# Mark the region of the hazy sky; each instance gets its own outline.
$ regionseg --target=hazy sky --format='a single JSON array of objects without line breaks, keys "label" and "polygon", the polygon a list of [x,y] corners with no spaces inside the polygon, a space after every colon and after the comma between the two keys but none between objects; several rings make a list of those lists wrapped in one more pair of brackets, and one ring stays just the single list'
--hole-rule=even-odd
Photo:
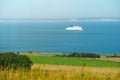
[{"label": "hazy sky", "polygon": [[120,19],[120,0],[0,0],[0,18],[75,18],[92,17],[119,17]]}]

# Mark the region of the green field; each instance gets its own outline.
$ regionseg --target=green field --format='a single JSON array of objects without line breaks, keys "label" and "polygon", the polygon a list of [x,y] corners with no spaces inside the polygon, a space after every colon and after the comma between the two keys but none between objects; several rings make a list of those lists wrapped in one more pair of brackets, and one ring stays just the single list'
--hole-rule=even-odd
[{"label": "green field", "polygon": [[76,66],[80,66],[95,67],[109,67],[120,68],[120,62],[115,62],[107,61],[97,60],[85,58],[65,58],[57,57],[43,56],[38,56],[32,55],[34,56],[29,56],[29,57],[33,63],[38,64],[48,64],[59,65],[63,65]]}]

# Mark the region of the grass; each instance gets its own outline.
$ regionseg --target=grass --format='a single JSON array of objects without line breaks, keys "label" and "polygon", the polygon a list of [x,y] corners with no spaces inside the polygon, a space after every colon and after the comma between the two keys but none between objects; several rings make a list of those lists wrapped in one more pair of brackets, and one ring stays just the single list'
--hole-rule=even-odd
[{"label": "grass", "polygon": [[120,64],[120,58],[95,58],[98,60],[110,61],[115,62],[119,62]]},{"label": "grass", "polygon": [[101,73],[97,72],[92,72],[88,70],[88,69],[84,67],[79,70],[80,71],[72,70],[73,71],[69,70],[56,70],[46,69],[46,66],[44,65],[42,66],[40,66],[36,68],[33,68],[29,71],[11,70],[13,69],[9,70],[0,70],[0,80],[120,80],[120,72],[118,72],[113,74],[112,72],[105,72]]},{"label": "grass", "polygon": [[77,66],[81,66],[96,67],[107,67],[120,68],[120,62],[116,62],[106,61],[93,59],[85,58],[61,58],[57,57],[43,56],[29,56],[29,58],[34,62],[32,63],[39,64],[47,64],[62,65]]}]

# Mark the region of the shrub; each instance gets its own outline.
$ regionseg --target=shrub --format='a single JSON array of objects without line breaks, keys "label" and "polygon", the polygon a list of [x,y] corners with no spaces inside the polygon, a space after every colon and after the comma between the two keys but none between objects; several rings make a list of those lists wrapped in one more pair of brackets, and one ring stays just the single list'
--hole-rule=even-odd
[{"label": "shrub", "polygon": [[15,54],[12,52],[4,52],[6,53],[1,53],[0,56],[0,69],[12,69],[10,68],[17,69],[30,69],[32,65],[32,63],[29,58],[25,55],[19,55]]}]

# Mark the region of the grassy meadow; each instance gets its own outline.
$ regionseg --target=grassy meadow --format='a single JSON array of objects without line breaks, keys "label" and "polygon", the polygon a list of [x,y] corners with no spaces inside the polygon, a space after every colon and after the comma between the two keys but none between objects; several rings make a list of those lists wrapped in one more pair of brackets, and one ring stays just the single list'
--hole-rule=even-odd
[{"label": "grassy meadow", "polygon": [[0,70],[0,80],[120,80],[120,62],[117,62],[105,60],[93,58],[77,58],[59,57],[54,57],[54,55],[52,54],[48,55],[48,54],[30,54],[32,55],[27,55],[33,63],[32,69],[28,71],[14,70],[13,69],[7,70]]},{"label": "grassy meadow", "polygon": [[120,68],[120,63],[118,62],[114,62],[110,61],[100,60],[88,58],[68,58],[64,57],[64,58],[59,57],[45,56],[38,56],[34,55],[36,56],[33,55],[28,57],[34,62],[32,63],[39,64],[48,64],[59,65],[63,65],[76,66],[80,66],[95,67],[109,67]]}]

